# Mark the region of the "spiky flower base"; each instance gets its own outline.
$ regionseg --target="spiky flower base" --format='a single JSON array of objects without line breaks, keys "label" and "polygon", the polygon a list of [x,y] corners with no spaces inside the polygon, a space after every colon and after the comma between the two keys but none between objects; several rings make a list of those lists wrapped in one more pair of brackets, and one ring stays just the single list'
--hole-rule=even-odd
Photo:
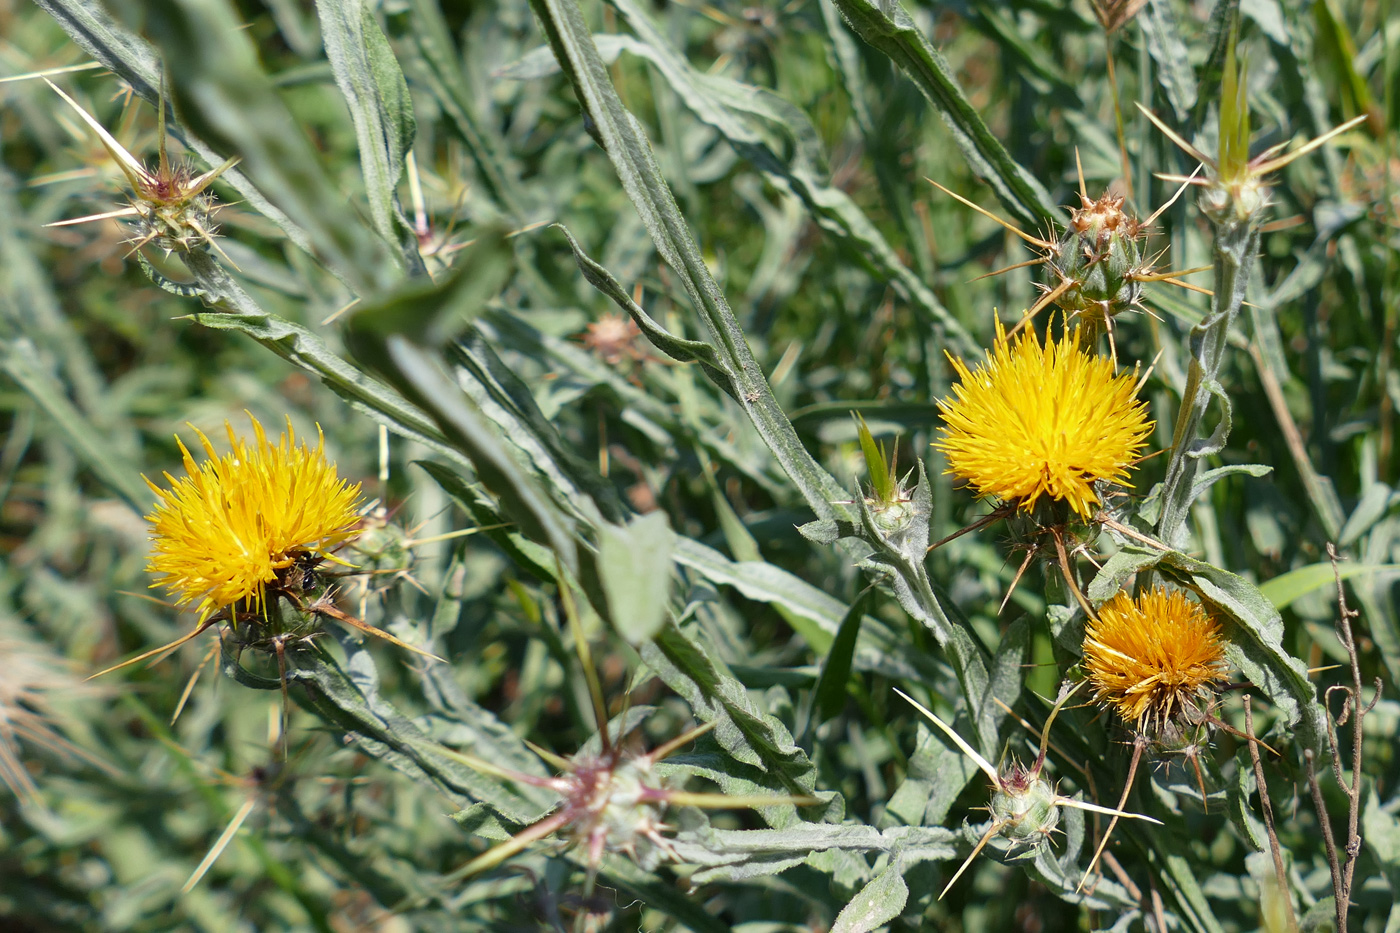
[{"label": "spiky flower base", "polygon": [[151,243],[168,254],[173,252],[186,253],[210,246],[219,228],[213,217],[221,206],[211,194],[199,194],[189,198],[163,202],[156,200],[133,199],[130,204],[135,211],[134,234],[129,240],[136,249]]},{"label": "spiky flower base", "polygon": [[1105,326],[1109,319],[1125,310],[1141,310],[1142,278],[1150,272],[1149,263],[1144,262],[1142,246],[1145,236],[1142,226],[1136,218],[1122,210],[1123,198],[1106,193],[1095,202],[1081,195],[1081,207],[1071,211],[1071,221],[1063,236],[1046,254],[1046,265],[1050,273],[1046,292],[1059,291],[1054,303],[1086,325]]},{"label": "spiky flower base", "polygon": [[577,844],[585,851],[590,865],[597,865],[606,851],[621,851],[645,869],[652,870],[663,859],[675,856],[670,843],[661,833],[668,828],[661,820],[661,810],[667,795],[656,781],[650,757],[628,756],[615,751],[611,754],[574,758],[574,770],[555,779],[555,789],[565,798],[559,812],[565,816],[564,836]]}]

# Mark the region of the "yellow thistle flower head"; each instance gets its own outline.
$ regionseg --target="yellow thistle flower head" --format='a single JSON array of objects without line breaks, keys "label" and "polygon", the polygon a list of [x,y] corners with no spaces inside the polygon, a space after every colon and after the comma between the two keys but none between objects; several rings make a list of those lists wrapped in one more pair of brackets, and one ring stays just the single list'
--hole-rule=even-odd
[{"label": "yellow thistle flower head", "polygon": [[264,608],[265,587],[305,555],[329,556],[332,550],[358,533],[360,486],[347,484],[324,457],[324,439],[318,428],[318,448],[297,444],[290,421],[275,445],[269,442],[259,422],[249,414],[254,433],[253,444],[236,435],[226,421],[231,451],[219,457],[207,437],[196,429],[208,459],[198,465],[177,436],[187,475],[177,480],[166,472],[167,491],[146,480],[158,498],[150,516],[153,551],[147,569],[160,576],[154,586],[163,586],[175,596],[177,606],[195,604],[202,623],[220,609],[242,603],[255,612]]},{"label": "yellow thistle flower head", "polygon": [[1048,336],[1043,345],[1030,328],[1012,344],[998,320],[995,347],[973,371],[962,360],[951,358],[960,382],[953,387],[954,396],[937,402],[944,419],[943,437],[934,444],[948,456],[948,471],[971,484],[979,497],[994,497],[1017,504],[1028,513],[1042,495],[1067,503],[1076,514],[1087,518],[1099,499],[1092,485],[1097,481],[1127,482],[1128,468],[1143,447],[1152,427],[1144,403],[1137,399],[1135,373],[1115,373],[1111,360],[1081,350],[1077,331],[1054,343]]},{"label": "yellow thistle flower head", "polygon": [[1224,675],[1224,645],[1218,624],[1200,604],[1187,598],[1182,592],[1158,586],[1134,599],[1122,591],[1098,608],[1098,618],[1089,623],[1083,647],[1084,668],[1095,693],[1094,699],[1117,710],[1124,720],[1141,731],[1145,725],[1160,730],[1181,714],[1201,711],[1195,702],[1210,693],[1212,683]]}]

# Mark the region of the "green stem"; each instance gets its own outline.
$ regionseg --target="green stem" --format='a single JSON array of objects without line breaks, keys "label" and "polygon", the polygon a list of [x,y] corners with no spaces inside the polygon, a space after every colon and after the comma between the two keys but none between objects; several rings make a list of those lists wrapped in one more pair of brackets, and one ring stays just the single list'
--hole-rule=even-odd
[{"label": "green stem", "polygon": [[[1192,330],[1189,337],[1192,357],[1174,432],[1172,449],[1161,493],[1162,510],[1157,527],[1158,539],[1178,550],[1183,545],[1185,521],[1192,501],[1192,489],[1198,461],[1221,450],[1231,428],[1230,402],[1219,385],[1218,378],[1228,344],[1229,331],[1240,310],[1259,242],[1258,226],[1252,220],[1239,221],[1232,218],[1216,224],[1214,250],[1214,293],[1210,315]],[[1219,398],[1223,407],[1222,420],[1210,437],[1199,438],[1201,425],[1213,395]]]}]

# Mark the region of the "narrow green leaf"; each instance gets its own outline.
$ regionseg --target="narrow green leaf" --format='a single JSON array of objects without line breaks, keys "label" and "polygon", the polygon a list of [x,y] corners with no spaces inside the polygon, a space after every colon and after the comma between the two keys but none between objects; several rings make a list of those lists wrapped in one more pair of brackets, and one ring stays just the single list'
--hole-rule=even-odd
[{"label": "narrow green leaf", "polygon": [[1012,159],[965,96],[946,60],[919,30],[910,16],[898,3],[873,3],[868,0],[833,0],[847,22],[862,39],[889,57],[913,82],[942,117],[971,168],[990,185],[1005,207],[1027,228],[1034,229],[1063,223],[1063,213],[1040,183],[1027,170]]},{"label": "narrow green leaf", "polygon": [[[1276,608],[1281,610],[1303,596],[1318,589],[1335,583],[1334,569],[1332,563],[1315,563],[1286,572],[1267,581],[1259,586],[1259,590]],[[1336,573],[1344,580],[1374,573],[1400,573],[1400,565],[1369,565],[1350,562],[1340,562],[1336,567]]]},{"label": "narrow green leaf", "polygon": [[362,0],[317,0],[316,6],[325,47],[337,83],[348,104],[359,144],[361,168],[374,227],[386,241],[400,243],[410,267],[421,264],[412,234],[396,222],[399,210],[395,189],[403,170],[404,156],[414,145],[415,123],[408,87],[402,72],[370,6]]},{"label": "narrow green leaf", "polygon": [[854,601],[842,621],[840,627],[824,662],[815,689],[817,719],[823,723],[839,713],[845,705],[848,694],[848,683],[852,667],[852,661],[861,626],[867,607],[874,595],[874,589],[868,586]]},{"label": "narrow green leaf", "polygon": [[852,498],[806,451],[776,400],[723,293],[712,276],[684,217],[680,212],[641,127],[623,107],[575,0],[530,0],[548,40],[591,120],[596,134],[663,259],[675,272],[699,314],[729,383],[728,391],[744,408],[772,452],[819,518],[848,514],[843,503]]},{"label": "narrow green leaf", "polygon": [[886,459],[882,445],[877,445],[863,417],[858,414],[854,414],[857,425],[859,443],[863,454],[875,499],[882,505],[891,503],[895,497],[897,482]]}]

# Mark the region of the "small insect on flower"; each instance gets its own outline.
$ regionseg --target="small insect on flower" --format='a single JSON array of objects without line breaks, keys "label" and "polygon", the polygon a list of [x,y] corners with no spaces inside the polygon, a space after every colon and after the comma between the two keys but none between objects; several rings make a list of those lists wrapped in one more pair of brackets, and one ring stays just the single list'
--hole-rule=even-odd
[{"label": "small insect on flower", "polygon": [[1110,359],[1083,352],[1077,332],[1042,344],[1032,330],[1022,334],[1012,343],[998,320],[995,346],[973,370],[962,359],[951,359],[960,381],[953,387],[954,397],[937,402],[944,419],[943,436],[933,444],[948,456],[948,472],[970,484],[979,497],[994,497],[1030,514],[1042,496],[1066,504],[1076,515],[1087,519],[1100,499],[1093,485],[1102,482],[1126,484],[1128,469],[1142,450],[1153,425],[1136,393],[1141,385],[1134,373],[1116,373]]},{"label": "small insect on flower", "polygon": [[318,448],[296,443],[291,423],[275,445],[269,441],[260,423],[249,414],[255,435],[251,445],[226,423],[231,451],[220,457],[206,435],[195,430],[209,459],[199,465],[178,438],[187,475],[179,480],[167,473],[168,491],[147,481],[159,499],[151,515],[153,552],[147,569],[160,576],[156,583],[174,594],[177,606],[195,605],[202,623],[221,610],[228,610],[230,622],[236,625],[243,616],[266,618],[268,588],[327,556],[357,533],[360,486],[341,479],[324,454],[324,438],[318,434]]},{"label": "small insect on flower", "polygon": [[1214,684],[1224,675],[1224,645],[1218,625],[1201,604],[1187,598],[1183,592],[1158,586],[1135,599],[1121,591],[1097,609],[1097,618],[1088,622],[1084,644],[1084,667],[1096,701],[1114,709],[1134,730],[1160,733],[1178,719],[1196,723],[1207,713],[1214,696]]},{"label": "small insect on flower", "polygon": [[178,479],[167,473],[168,490],[146,481],[158,499],[150,516],[152,552],[147,569],[159,577],[151,587],[165,587],[174,597],[176,607],[192,606],[200,617],[197,627],[177,640],[99,672],[94,678],[180,646],[222,621],[240,645],[275,652],[286,694],[285,648],[315,636],[320,617],[328,617],[422,655],[433,656],[341,610],[335,603],[336,591],[320,564],[329,560],[357,572],[334,552],[359,534],[363,526],[359,510],[360,486],[342,479],[324,455],[324,437],[319,434],[316,449],[297,442],[288,417],[287,430],[274,445],[252,414],[253,442],[237,436],[226,421],[230,451],[220,457],[205,434],[196,430],[208,459],[200,464],[177,437],[187,475]]},{"label": "small insect on flower", "polygon": [[1014,846],[1023,844],[1033,851],[1046,844],[1059,823],[1059,808],[1065,806],[1114,816],[1140,819],[1161,825],[1160,821],[1148,816],[1103,807],[1062,795],[1052,782],[1042,776],[1049,744],[1049,730],[1063,705],[1078,690],[1077,686],[1062,691],[1042,730],[1039,753],[1033,765],[1028,769],[1013,759],[1001,772],[931,711],[900,690],[895,691],[952,740],[991,780],[993,793],[988,809],[993,819],[982,837],[939,895],[941,899],[995,835],[1000,834]]}]

